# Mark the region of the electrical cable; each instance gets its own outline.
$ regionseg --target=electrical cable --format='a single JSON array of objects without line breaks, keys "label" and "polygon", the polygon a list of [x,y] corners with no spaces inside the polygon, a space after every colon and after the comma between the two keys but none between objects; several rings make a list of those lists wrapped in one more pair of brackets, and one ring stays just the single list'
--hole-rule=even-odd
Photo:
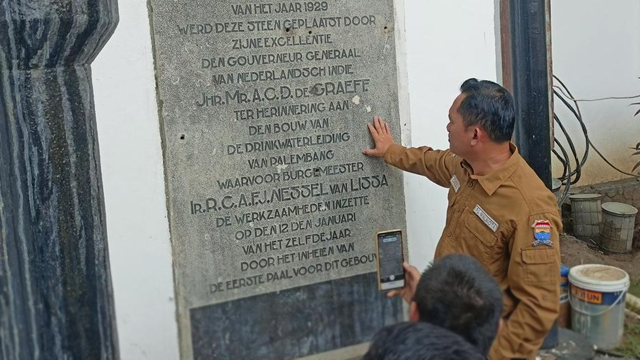
[{"label": "electrical cable", "polygon": [[[585,151],[582,160],[577,168],[581,169],[585,164],[589,154],[589,150],[590,144],[588,133],[585,123],[584,123],[582,114],[578,103],[574,100],[575,109],[561,96],[556,92],[554,90],[554,93],[563,103],[576,117],[580,125],[584,135],[585,139]],[[572,99],[573,95],[568,88],[556,75],[552,76],[557,80],[570,96]]]},{"label": "electrical cable", "polygon": [[[565,180],[569,180],[572,185],[576,183],[580,180],[581,176],[581,170],[580,161],[578,160],[578,156],[577,151],[566,129],[560,120],[558,116],[554,112],[554,119],[564,134],[573,155],[577,168],[567,176],[563,174],[563,176],[560,180],[564,182]],[[574,173],[576,176],[574,180],[570,180]]]},{"label": "electrical cable", "polygon": [[[574,171],[570,172],[569,179],[574,175],[581,173],[581,170],[585,163],[588,157],[589,148],[593,147],[594,151],[610,166],[617,171],[623,174],[634,177],[639,178],[640,174],[635,174],[623,171],[614,165],[597,149],[589,137],[578,103],[579,99],[575,99],[567,87],[557,76],[553,75],[553,78],[561,84],[562,88],[555,86],[553,87],[560,89],[560,92],[554,90],[554,95],[571,111],[578,121],[585,137],[585,152],[581,161],[577,165]],[[559,117],[554,114],[554,118],[560,125],[561,129],[564,128]],[[574,102],[575,108],[563,97],[566,96]],[[571,141],[565,130],[564,132],[568,142]],[[574,184],[578,181],[568,181],[572,184]],[[590,99],[594,101],[599,99]]]},{"label": "electrical cable", "polygon": [[567,172],[567,166],[566,162],[555,149],[552,149],[552,152],[560,162],[563,166],[563,174],[561,179],[562,179],[566,178]]},{"label": "electrical cable", "polygon": [[552,86],[555,88],[560,90],[563,94],[565,96],[571,100],[577,102],[593,102],[609,100],[622,100],[640,98],[640,95],[629,96],[613,97],[598,98],[592,99],[575,99],[571,96],[566,94],[561,88],[557,86]]},{"label": "electrical cable", "polygon": [[611,163],[593,144],[592,142],[591,145],[594,150],[604,161],[614,169],[623,174],[638,178],[640,178],[640,174],[635,174],[626,172],[622,170],[621,170]]},{"label": "electrical cable", "polygon": [[[568,154],[564,148],[560,143],[557,138],[554,138],[554,142],[559,148],[563,154],[564,157],[566,162],[567,172],[571,174],[571,165],[570,163]],[[563,204],[569,194],[569,190],[571,185],[571,181],[567,180],[565,184],[565,188],[562,195],[559,200],[558,204]]]},{"label": "electrical cable", "polygon": [[[574,184],[578,182],[581,176],[582,168],[587,161],[589,149],[588,136],[587,130],[583,123],[581,125],[582,132],[585,137],[585,151],[580,162],[577,158],[577,151],[571,138],[558,115],[554,111],[554,119],[559,125],[564,134],[574,156],[576,165],[575,169],[568,173],[570,174],[559,178],[564,184],[568,178],[571,184]],[[567,101],[563,99],[561,95],[554,91],[555,95],[562,100],[563,104],[573,113],[580,123],[581,115],[579,108],[576,110]],[[570,180],[573,176],[577,176],[575,180]]]}]

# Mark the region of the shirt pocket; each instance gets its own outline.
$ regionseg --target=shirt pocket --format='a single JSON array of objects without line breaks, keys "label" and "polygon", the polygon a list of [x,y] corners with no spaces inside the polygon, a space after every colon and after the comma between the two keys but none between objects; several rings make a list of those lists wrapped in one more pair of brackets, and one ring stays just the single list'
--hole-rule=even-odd
[{"label": "shirt pocket", "polygon": [[552,248],[543,249],[535,248],[527,248],[522,250],[521,254],[525,272],[525,282],[529,284],[550,284],[557,283],[559,274],[556,272],[557,253],[556,249]]},{"label": "shirt pocket", "polygon": [[483,264],[486,267],[491,261],[491,256],[498,241],[496,233],[494,232],[475,215],[472,213],[466,216],[464,223],[465,229],[471,235],[470,238],[471,242],[467,244],[467,251]]}]

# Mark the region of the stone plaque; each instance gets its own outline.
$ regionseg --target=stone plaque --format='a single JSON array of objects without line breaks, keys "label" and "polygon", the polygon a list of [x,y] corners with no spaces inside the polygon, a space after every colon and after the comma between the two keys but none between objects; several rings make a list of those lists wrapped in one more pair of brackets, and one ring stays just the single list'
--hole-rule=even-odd
[{"label": "stone plaque", "polygon": [[376,288],[375,233],[380,230],[406,227],[402,175],[377,159],[366,158],[360,151],[372,145],[366,126],[374,114],[387,118],[395,135],[399,135],[393,0],[264,1],[220,0],[151,0],[159,108],[164,138],[164,152],[182,359],[294,359],[363,343],[380,327],[403,319],[401,300],[388,300]]}]

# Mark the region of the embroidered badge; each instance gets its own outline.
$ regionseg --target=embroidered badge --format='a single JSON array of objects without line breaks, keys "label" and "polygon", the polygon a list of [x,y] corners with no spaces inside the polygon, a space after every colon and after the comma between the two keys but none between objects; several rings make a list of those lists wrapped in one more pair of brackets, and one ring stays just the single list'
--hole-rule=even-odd
[{"label": "embroidered badge", "polygon": [[550,240],[551,238],[551,225],[550,221],[546,220],[537,220],[531,225],[534,230],[534,236],[535,240],[532,245],[535,247],[543,245],[553,247],[554,243]]},{"label": "embroidered badge", "polygon": [[498,223],[493,219],[478,205],[476,205],[474,209],[474,213],[494,232],[496,232],[498,228]]},{"label": "embroidered badge", "polygon": [[454,175],[451,179],[450,181],[452,185],[455,192],[457,193],[459,190],[461,186],[459,181],[456,175]]}]

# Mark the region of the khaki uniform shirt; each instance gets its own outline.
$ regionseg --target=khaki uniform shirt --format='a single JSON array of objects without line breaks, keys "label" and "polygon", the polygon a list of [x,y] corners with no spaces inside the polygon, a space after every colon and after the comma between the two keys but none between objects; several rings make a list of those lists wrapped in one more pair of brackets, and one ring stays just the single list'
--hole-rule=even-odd
[{"label": "khaki uniform shirt", "polygon": [[510,144],[513,155],[502,168],[485,176],[476,176],[467,162],[449,151],[436,151],[428,147],[406,148],[394,143],[386,152],[385,159],[387,163],[400,169],[425,176],[440,186],[449,188],[446,225],[436,249],[435,259],[454,253],[468,254],[480,262],[499,283],[504,294],[503,326],[494,343],[488,358],[494,360],[519,358],[535,359],[538,350],[559,314],[559,288],[560,260],[559,237],[562,227],[555,196],[551,193],[519,154],[515,145]]}]

